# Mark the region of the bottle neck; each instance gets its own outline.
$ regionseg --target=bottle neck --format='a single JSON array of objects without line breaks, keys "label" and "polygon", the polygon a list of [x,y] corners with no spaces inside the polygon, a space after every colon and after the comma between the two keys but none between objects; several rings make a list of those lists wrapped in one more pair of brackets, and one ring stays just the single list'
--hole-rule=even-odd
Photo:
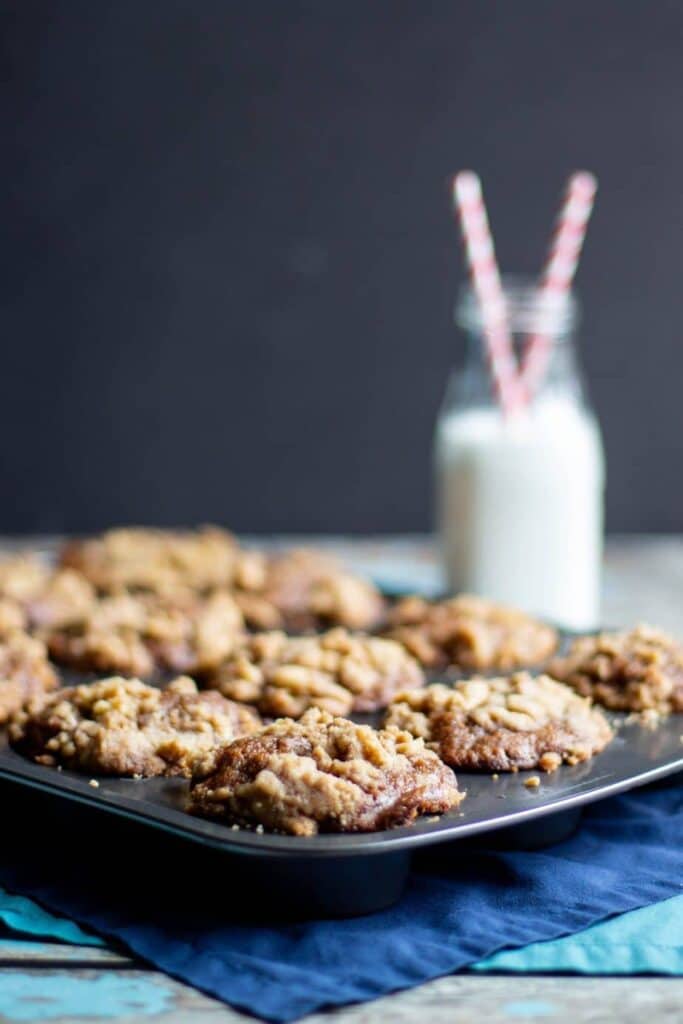
[{"label": "bottle neck", "polygon": [[[535,401],[552,392],[581,401],[586,397],[578,362],[574,341],[574,333],[580,314],[578,300],[570,293],[559,295],[541,291],[536,283],[516,277],[502,279],[506,316],[514,352],[519,368],[524,365],[530,339],[539,335],[548,340],[544,358],[541,362],[543,372],[533,374],[529,384]],[[471,288],[467,287],[462,290],[456,309],[456,323],[466,337],[465,357],[461,375],[461,396],[470,402],[484,403],[493,401],[491,379],[483,330],[483,311]]]},{"label": "bottle neck", "polygon": [[[552,394],[574,400],[578,403],[585,403],[585,389],[573,335],[564,334],[551,340],[545,372],[534,394],[534,403]],[[464,357],[460,371],[454,377],[449,391],[451,400],[456,399],[459,404],[485,406],[497,404],[493,394],[491,376],[484,338],[478,332],[467,331]],[[513,344],[518,364],[523,362],[528,342],[528,335],[520,333],[513,336]]]}]

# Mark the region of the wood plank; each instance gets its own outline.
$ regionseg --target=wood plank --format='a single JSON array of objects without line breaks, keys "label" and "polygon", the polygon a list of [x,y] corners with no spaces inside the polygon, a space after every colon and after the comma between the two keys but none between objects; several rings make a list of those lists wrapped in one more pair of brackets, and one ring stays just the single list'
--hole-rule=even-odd
[{"label": "wood plank", "polygon": [[[683,979],[604,978],[527,976],[489,976],[485,978],[468,975],[459,975],[440,979],[409,991],[386,997],[372,1003],[345,1008],[331,1015],[336,1024],[400,1024],[472,1024],[480,1021],[489,1024],[517,1024],[544,1020],[577,1024],[595,1024],[618,1021],[622,1024],[660,1024],[680,1018],[680,1001],[683,997]],[[306,1018],[306,1024],[330,1024],[330,1014],[315,1014]]]},{"label": "wood plank", "polygon": [[59,970],[40,968],[19,970],[0,968],[0,1021],[27,1021],[36,1024],[48,1020],[56,1024],[80,1024],[114,1019],[119,1024],[133,1024],[149,1018],[157,1024],[188,1024],[219,1021],[223,1024],[246,1024],[255,1018],[243,1015],[160,973],[142,970],[99,970],[76,968]]},{"label": "wood plank", "polygon": [[[574,1024],[595,1024],[617,1020],[622,1024],[659,1024],[678,1019],[683,993],[683,979],[604,978],[525,976],[477,976],[461,975],[443,978],[414,989],[370,1002],[306,1017],[301,1024],[413,1024],[424,1020],[432,1024],[468,1024],[481,1020],[489,1024],[516,1024],[541,1020],[570,1021]],[[202,1024],[219,1020],[223,1024],[246,1024],[254,1019],[163,975],[145,970],[107,971],[87,969],[57,970],[0,970],[0,1021],[51,1021],[62,1024],[113,1019],[122,1024],[153,1018],[156,1024]]]},{"label": "wood plank", "polygon": [[123,967],[137,964],[129,955],[104,947],[73,945],[57,942],[44,942],[6,938],[0,940],[0,966],[24,966],[28,964],[39,966],[73,965]]}]

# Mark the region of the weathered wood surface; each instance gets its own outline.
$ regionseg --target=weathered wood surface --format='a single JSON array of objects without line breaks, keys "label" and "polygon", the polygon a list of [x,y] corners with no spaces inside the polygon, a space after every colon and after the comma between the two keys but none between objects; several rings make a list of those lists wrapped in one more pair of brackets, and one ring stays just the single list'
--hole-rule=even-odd
[{"label": "weathered wood surface", "polygon": [[[424,1020],[439,1024],[467,1024],[481,1020],[491,1024],[544,1020],[594,1024],[617,1021],[634,1024],[647,1020],[653,1024],[680,1019],[683,996],[683,979],[461,975],[445,978],[376,1001],[306,1018],[306,1024],[377,1024],[389,1020],[398,1024]],[[0,938],[0,1021],[53,1021],[59,1024],[116,1019],[121,1024],[150,1017],[161,1024],[197,1023],[212,1020],[235,1024],[254,1020],[157,972],[141,969],[141,965],[118,951]],[[656,623],[683,636],[683,537],[619,537],[607,543],[602,620],[615,624],[644,620]],[[427,537],[393,538],[324,538],[322,542],[359,569],[373,574],[387,584],[399,587],[412,583],[436,590],[441,584],[434,547]],[[298,545],[320,542],[318,538],[291,538]],[[49,538],[39,540],[44,550],[52,549],[54,542]],[[27,546],[24,540],[0,545]]]},{"label": "weathered wood surface", "polygon": [[[513,977],[503,976],[477,977],[462,975],[439,979],[415,989],[367,1003],[304,1017],[305,1024],[348,1024],[419,1024],[423,1021],[432,1024],[521,1024],[540,1021],[577,1024],[642,1024],[643,1020],[655,1024],[680,1020],[680,1007],[683,1000],[683,979]],[[151,1019],[157,1024],[246,1024],[253,1019],[157,972],[134,969],[110,971],[79,968],[65,969],[26,967],[19,969],[0,969],[0,1021],[52,1021],[58,1024],[112,1020],[125,1024]]]},{"label": "weathered wood surface", "polygon": [[79,966],[117,968],[140,965],[126,953],[103,947],[74,945],[57,942],[46,942],[0,937],[0,967],[14,967],[20,965],[33,965],[63,967]]}]

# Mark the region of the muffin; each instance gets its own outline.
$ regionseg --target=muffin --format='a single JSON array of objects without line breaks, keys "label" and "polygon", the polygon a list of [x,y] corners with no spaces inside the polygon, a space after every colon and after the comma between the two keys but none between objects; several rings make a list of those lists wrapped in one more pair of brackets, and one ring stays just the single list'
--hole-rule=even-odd
[{"label": "muffin", "polygon": [[520,672],[508,677],[467,679],[449,687],[439,683],[397,695],[388,710],[384,724],[403,729],[420,738],[452,768],[494,772],[538,768],[551,772],[563,763],[576,764],[600,752],[612,739],[613,733],[604,715],[571,689],[546,675],[536,677]]},{"label": "muffin", "polygon": [[439,814],[458,806],[463,797],[452,772],[419,740],[397,729],[375,730],[313,707],[298,722],[283,717],[256,734],[228,744],[217,756],[213,772],[192,782],[190,812],[229,823],[305,836],[323,832],[369,832],[412,822],[419,814]]}]

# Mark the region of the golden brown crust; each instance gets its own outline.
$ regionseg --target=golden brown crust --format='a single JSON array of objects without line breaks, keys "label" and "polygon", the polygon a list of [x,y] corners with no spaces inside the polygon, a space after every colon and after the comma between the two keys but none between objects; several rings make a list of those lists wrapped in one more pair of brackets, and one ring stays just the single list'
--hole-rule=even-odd
[{"label": "golden brown crust", "polygon": [[228,745],[217,756],[214,772],[192,785],[190,811],[225,821],[305,836],[321,832],[358,832],[373,831],[408,823],[420,814],[444,812],[458,805],[463,798],[452,773],[423,744],[406,733],[393,729],[377,731],[314,708],[307,711],[301,720],[280,719],[258,733]]},{"label": "golden brown crust", "polygon": [[24,709],[16,714],[10,725],[10,740],[16,748],[39,763],[50,765],[60,764],[84,773],[125,776],[190,775],[198,769],[209,770],[216,747],[241,735],[255,731],[262,724],[254,710],[230,702],[216,692],[198,693],[194,681],[180,677],[162,691],[135,679],[112,678],[60,690],[41,701],[30,701]]},{"label": "golden brown crust", "polygon": [[230,698],[253,704],[265,715],[299,717],[311,706],[321,707],[334,714],[346,715],[351,711],[369,711],[386,706],[397,690],[424,685],[424,677],[421,668],[400,645],[385,639],[351,634],[339,627],[320,635],[304,637],[289,637],[279,631],[256,634],[246,639],[228,661],[222,665],[208,683]]},{"label": "golden brown crust", "polygon": [[111,672],[146,677],[159,670],[202,674],[213,669],[231,654],[243,631],[243,618],[231,594],[217,592],[207,597],[188,595],[173,600],[150,594],[118,594],[98,599],[81,619],[74,620],[64,627],[49,630],[46,635],[50,653],[57,662],[86,671]]},{"label": "golden brown crust", "polygon": [[512,771],[539,767],[550,772],[564,762],[574,764],[589,758],[603,749],[612,738],[612,731],[603,714],[566,686],[546,676],[533,677],[527,673],[518,673],[509,677],[465,679],[451,688],[437,683],[420,690],[399,694],[387,711],[386,724],[404,729],[421,738],[451,767],[471,770]]},{"label": "golden brown crust", "polygon": [[58,686],[58,678],[48,660],[46,648],[42,642],[19,631],[15,631],[4,636],[0,643],[0,725],[3,724],[29,700],[39,701],[48,692]]},{"label": "golden brown crust", "polygon": [[555,658],[549,670],[580,693],[611,709],[632,711],[683,712],[683,647],[670,636],[654,627],[639,625],[633,629],[616,633],[602,633],[596,636],[580,637],[572,643],[566,656]]},{"label": "golden brown crust", "polygon": [[558,640],[557,633],[553,628],[520,611],[471,595],[460,595],[443,601],[432,601],[416,596],[403,599],[391,610],[386,635],[403,644],[411,654],[427,667],[442,668],[450,666],[465,670],[498,670],[503,672],[544,663],[556,649]]}]

